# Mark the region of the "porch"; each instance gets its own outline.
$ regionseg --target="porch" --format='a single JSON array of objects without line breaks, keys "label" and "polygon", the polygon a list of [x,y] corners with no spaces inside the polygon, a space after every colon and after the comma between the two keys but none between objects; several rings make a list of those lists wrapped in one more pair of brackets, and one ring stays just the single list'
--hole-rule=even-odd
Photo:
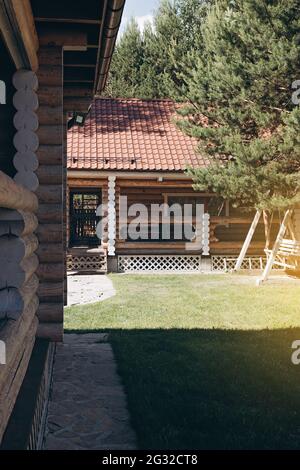
[{"label": "porch", "polygon": [[[138,175],[134,172],[121,173],[117,172],[79,171],[68,170],[67,200],[69,204],[67,211],[68,263],[68,270],[75,268],[84,272],[90,268],[100,272],[191,272],[230,271],[234,266],[252,221],[252,214],[238,211],[229,204],[212,194],[207,194],[195,191],[192,186],[192,181],[183,174],[161,173],[145,173]],[[184,204],[190,205],[193,212],[197,204],[203,208],[204,219],[201,227],[202,235],[201,247],[195,239],[189,240],[185,238],[184,227],[181,227],[181,238],[175,238],[177,224],[182,224],[182,220],[176,221],[176,217],[170,217],[170,229],[165,239],[161,213],[155,218],[151,217],[151,207],[177,206],[184,211]],[[264,227],[261,220],[241,269],[252,270],[263,269],[266,261],[264,250]],[[74,213],[74,195],[88,201],[94,196],[94,208],[91,210],[91,202],[81,206],[80,223]],[[129,227],[136,219],[139,233],[137,239],[131,238]],[[131,210],[141,204],[147,213],[138,216]],[[278,226],[276,220],[273,226],[272,237],[276,236]],[[192,231],[197,224],[194,212],[191,220]],[[96,215],[98,202],[102,208]],[[97,236],[96,232],[98,223],[100,229]]]}]

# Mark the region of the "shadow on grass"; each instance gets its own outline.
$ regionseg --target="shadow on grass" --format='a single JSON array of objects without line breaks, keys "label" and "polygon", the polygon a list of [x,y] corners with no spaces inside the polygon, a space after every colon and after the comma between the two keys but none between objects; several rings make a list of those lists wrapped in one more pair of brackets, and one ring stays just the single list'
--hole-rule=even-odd
[{"label": "shadow on grass", "polygon": [[[125,388],[133,426],[137,432],[139,447],[145,449],[300,449],[300,367],[291,363],[291,344],[296,339],[300,339],[300,328],[290,329],[251,331],[223,330],[175,330],[107,330],[116,358],[119,372]],[[73,333],[93,332],[77,330]]]}]

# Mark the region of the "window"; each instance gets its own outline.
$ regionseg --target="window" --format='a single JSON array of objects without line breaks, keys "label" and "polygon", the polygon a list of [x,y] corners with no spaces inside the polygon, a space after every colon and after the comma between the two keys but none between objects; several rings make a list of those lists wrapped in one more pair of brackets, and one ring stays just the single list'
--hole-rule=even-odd
[{"label": "window", "polygon": [[100,219],[96,215],[97,208],[101,202],[101,193],[87,190],[79,191],[74,190],[70,192],[70,244],[73,246],[93,246],[98,245],[101,243],[96,234],[96,230],[97,224]]}]

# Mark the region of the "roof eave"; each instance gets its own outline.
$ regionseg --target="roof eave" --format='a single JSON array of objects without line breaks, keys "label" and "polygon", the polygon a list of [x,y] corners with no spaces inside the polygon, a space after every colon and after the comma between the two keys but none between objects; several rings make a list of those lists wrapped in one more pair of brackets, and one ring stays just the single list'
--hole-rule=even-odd
[{"label": "roof eave", "polygon": [[120,25],[125,4],[125,0],[106,0],[107,6],[106,4],[105,18],[102,24],[100,35],[100,44],[99,53],[96,70],[96,75],[94,91],[94,95],[99,95],[104,90],[107,79],[112,56],[115,46],[116,40]]}]

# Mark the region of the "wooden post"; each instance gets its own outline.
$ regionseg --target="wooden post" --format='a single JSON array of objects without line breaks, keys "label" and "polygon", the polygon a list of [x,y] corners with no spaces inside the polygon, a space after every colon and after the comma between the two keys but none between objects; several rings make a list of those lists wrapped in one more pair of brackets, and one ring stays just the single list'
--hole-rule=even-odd
[{"label": "wooden post", "polygon": [[236,264],[233,271],[237,271],[242,268],[241,267],[248,249],[252,239],[257,226],[260,218],[261,216],[261,211],[257,211],[254,218],[246,238],[238,258]]},{"label": "wooden post", "polygon": [[[63,330],[63,291],[64,275],[63,262],[64,258],[63,241],[63,169],[64,165],[63,146],[63,56],[62,47],[45,47],[41,45],[38,54],[40,68],[38,72],[39,86],[38,96],[40,104],[38,112],[40,123],[38,131],[40,146],[37,152],[39,167],[37,171],[40,181],[40,185],[37,192],[40,205],[38,213],[39,226],[37,233],[39,241],[39,248],[37,253],[41,262],[37,272],[40,282],[38,293],[40,297],[40,304],[38,312],[39,324],[38,334],[53,341],[62,340]],[[47,328],[48,322],[55,323],[55,332],[52,327]]]},{"label": "wooden post", "polygon": [[278,233],[275,243],[271,252],[268,258],[266,266],[262,275],[261,278],[258,279],[256,284],[259,286],[260,285],[268,279],[270,273],[275,259],[281,243],[283,239],[292,214],[292,210],[287,210],[285,214]]},{"label": "wooden post", "polygon": [[114,176],[109,176],[108,179],[108,256],[115,256],[115,250],[116,228],[116,218],[115,197],[115,189],[116,181],[115,183],[116,177]]},{"label": "wooden post", "polygon": [[210,235],[210,215],[207,213],[206,212],[203,216],[203,224],[202,243],[202,255],[205,256],[209,256]]}]

